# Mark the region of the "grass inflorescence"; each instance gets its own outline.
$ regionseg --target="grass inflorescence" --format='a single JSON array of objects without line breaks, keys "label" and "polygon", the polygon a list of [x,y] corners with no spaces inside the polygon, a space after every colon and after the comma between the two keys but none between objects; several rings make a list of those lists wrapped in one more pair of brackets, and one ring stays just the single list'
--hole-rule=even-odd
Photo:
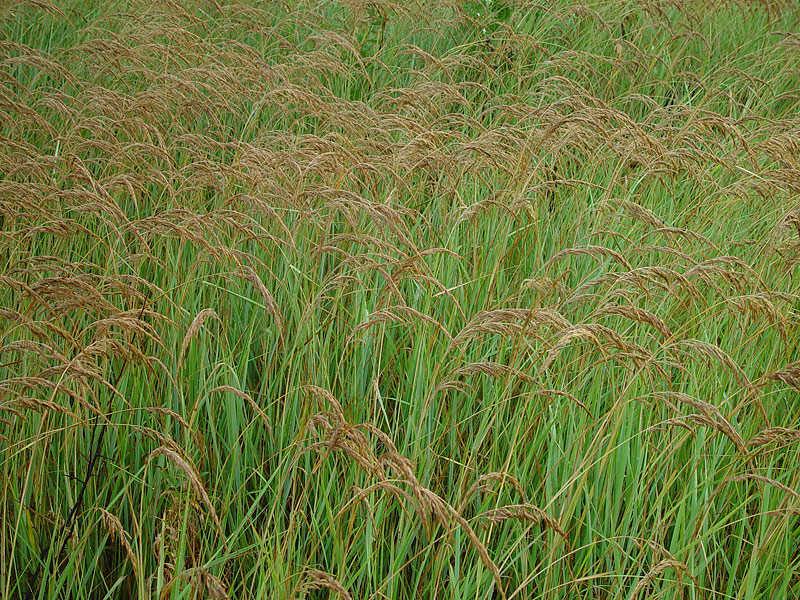
[{"label": "grass inflorescence", "polygon": [[491,598],[516,599],[618,598],[763,599],[800,597],[800,10],[794,1],[592,0],[449,2],[383,0],[316,2],[22,0],[0,9],[0,598]]}]

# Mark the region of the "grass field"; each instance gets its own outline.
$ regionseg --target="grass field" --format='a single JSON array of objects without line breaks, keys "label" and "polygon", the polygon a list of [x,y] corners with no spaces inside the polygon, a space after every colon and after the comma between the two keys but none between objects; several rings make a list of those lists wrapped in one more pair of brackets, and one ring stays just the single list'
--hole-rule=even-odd
[{"label": "grass field", "polygon": [[462,599],[800,599],[800,5],[794,1],[632,0],[329,1],[25,0],[0,7],[0,598]]}]

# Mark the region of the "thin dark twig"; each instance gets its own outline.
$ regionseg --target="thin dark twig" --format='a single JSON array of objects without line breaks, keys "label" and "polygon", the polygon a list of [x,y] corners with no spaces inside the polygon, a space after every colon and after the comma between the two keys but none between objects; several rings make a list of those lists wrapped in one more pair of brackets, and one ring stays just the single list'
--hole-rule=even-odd
[{"label": "thin dark twig", "polygon": [[[82,505],[84,497],[95,467],[102,455],[100,451],[107,427],[99,427],[99,421],[101,417],[108,422],[108,417],[104,414],[95,418],[92,428],[90,451],[85,477],[80,480],[81,485],[75,501],[57,535],[51,539],[51,543],[42,546],[37,567],[29,580],[30,584],[25,599],[30,600],[34,597],[33,590],[47,556],[52,546],[52,541],[61,538],[61,542],[56,557],[61,556],[73,532],[76,521],[76,516]],[[130,353],[126,353],[121,367],[112,385],[112,389],[116,390],[129,362]],[[147,306],[146,300],[137,318],[141,320]],[[135,332],[131,342],[135,339]]]}]

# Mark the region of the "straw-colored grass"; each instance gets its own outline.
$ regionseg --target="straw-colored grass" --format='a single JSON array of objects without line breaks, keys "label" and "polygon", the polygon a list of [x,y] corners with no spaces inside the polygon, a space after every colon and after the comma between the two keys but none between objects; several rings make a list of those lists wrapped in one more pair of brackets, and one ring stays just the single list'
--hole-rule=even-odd
[{"label": "straw-colored grass", "polygon": [[766,599],[800,598],[800,11],[793,0],[713,0],[239,1],[23,0],[0,8],[0,598],[489,599],[619,598]]}]

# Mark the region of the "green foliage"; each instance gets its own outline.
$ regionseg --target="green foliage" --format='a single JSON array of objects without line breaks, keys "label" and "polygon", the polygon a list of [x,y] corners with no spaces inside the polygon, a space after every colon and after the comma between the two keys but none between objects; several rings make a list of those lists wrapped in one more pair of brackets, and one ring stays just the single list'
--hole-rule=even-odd
[{"label": "green foliage", "polygon": [[800,596],[799,334],[800,176],[798,8],[794,2],[418,2],[37,2],[0,6],[0,598],[421,598],[790,598]]}]

